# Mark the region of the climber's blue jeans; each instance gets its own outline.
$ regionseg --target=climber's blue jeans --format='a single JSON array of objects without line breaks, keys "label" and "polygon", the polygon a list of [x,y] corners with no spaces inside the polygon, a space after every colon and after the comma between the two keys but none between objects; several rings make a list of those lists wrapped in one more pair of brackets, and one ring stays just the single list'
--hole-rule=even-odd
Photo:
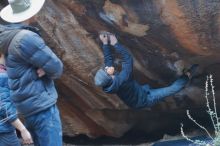
[{"label": "climber's blue jeans", "polygon": [[0,146],[21,146],[19,139],[18,139],[16,134],[15,131],[14,132],[4,133],[0,133]]},{"label": "climber's blue jeans", "polygon": [[56,105],[54,105],[48,109],[45,110],[34,115],[26,117],[25,119],[26,125],[31,134],[34,141],[34,145],[37,146],[62,146],[62,130],[60,117],[58,109]]},{"label": "climber's blue jeans", "polygon": [[143,101],[147,102],[143,104],[146,104],[144,105],[151,106],[155,104],[169,96],[171,96],[175,94],[180,91],[180,90],[184,88],[184,87],[187,83],[189,80],[190,79],[186,76],[183,76],[181,77],[174,82],[169,86],[161,88],[153,89],[148,90],[148,94],[146,98],[147,99]]}]

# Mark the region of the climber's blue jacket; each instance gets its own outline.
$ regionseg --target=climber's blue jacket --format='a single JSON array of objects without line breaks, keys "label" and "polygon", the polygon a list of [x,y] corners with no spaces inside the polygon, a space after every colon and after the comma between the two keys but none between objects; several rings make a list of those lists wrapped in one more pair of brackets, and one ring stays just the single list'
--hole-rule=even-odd
[{"label": "climber's blue jacket", "polygon": [[[132,74],[133,64],[133,60],[131,55],[125,47],[118,43],[117,44],[113,46],[116,52],[117,53],[121,55],[122,61],[122,68],[120,72],[115,74],[113,79],[112,80],[107,86],[103,87],[104,92],[113,94],[114,93],[115,93],[129,106],[133,108],[138,108],[149,107],[164,99],[166,97],[171,96],[180,91],[185,86],[189,79],[186,75],[182,76],[170,85],[166,87],[155,89],[151,89],[151,88],[148,84],[142,85],[140,85],[137,81],[133,80]],[[105,66],[109,66],[107,67],[113,66],[113,59],[110,46],[106,45],[103,45],[103,49]]]},{"label": "climber's blue jacket", "polygon": [[[139,108],[144,104],[140,104],[143,102],[142,99],[146,98],[146,97],[148,93],[149,87],[147,84],[143,86],[138,83],[132,78],[133,63],[133,59],[131,55],[126,48],[122,45],[118,43],[113,46],[115,49],[116,53],[120,54],[122,59],[122,68],[120,72],[115,74],[113,80],[110,85],[106,86],[108,87],[103,87],[104,92],[109,93],[116,93],[127,105],[131,107]],[[104,60],[105,66],[113,66],[113,60],[111,47],[107,45],[103,45]]]}]

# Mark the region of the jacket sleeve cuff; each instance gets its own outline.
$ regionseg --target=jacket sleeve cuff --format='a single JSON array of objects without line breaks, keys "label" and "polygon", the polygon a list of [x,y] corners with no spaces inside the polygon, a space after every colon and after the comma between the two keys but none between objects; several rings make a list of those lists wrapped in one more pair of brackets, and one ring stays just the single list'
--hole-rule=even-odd
[{"label": "jacket sleeve cuff", "polygon": [[120,46],[120,43],[118,42],[113,46],[116,48]]},{"label": "jacket sleeve cuff", "polygon": [[14,116],[9,116],[8,122],[12,123],[13,122],[18,118],[17,115],[12,115]]},{"label": "jacket sleeve cuff", "polygon": [[110,46],[107,44],[103,44],[103,48],[106,47]]}]

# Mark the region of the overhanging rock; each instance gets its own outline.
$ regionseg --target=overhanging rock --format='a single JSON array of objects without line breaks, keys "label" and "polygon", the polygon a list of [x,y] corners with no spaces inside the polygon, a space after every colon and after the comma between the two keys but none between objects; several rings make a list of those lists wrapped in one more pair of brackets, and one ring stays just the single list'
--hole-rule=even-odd
[{"label": "overhanging rock", "polygon": [[[119,137],[132,128],[138,128],[150,132],[161,130],[169,131],[170,124],[179,129],[179,124],[184,118],[186,108],[193,108],[194,113],[202,112],[205,102],[204,93],[205,75],[209,73],[213,73],[215,81],[217,96],[220,88],[220,48],[219,50],[220,42],[219,29],[220,17],[219,13],[220,1],[194,0],[195,1],[178,0],[141,0],[143,1],[132,0],[47,0],[43,10],[39,13],[37,25],[43,30],[43,36],[47,43],[62,60],[64,63],[64,73],[61,79],[57,80],[57,86],[60,94],[59,101],[58,101],[64,128],[64,133],[69,135],[86,134],[91,137],[95,137],[105,135]],[[200,63],[200,75],[183,91],[175,98],[171,97],[149,109],[137,110],[129,109],[117,96],[104,94],[101,90],[95,87],[93,83],[93,77],[95,72],[103,63],[103,57],[97,35],[100,30],[106,30],[115,33],[121,42],[128,48],[134,57],[134,78],[141,83],[147,83],[154,87],[161,87],[167,85],[177,78],[184,66],[188,66],[193,63]],[[197,114],[198,118],[203,118],[203,114]],[[166,121],[161,124],[161,120]]]}]

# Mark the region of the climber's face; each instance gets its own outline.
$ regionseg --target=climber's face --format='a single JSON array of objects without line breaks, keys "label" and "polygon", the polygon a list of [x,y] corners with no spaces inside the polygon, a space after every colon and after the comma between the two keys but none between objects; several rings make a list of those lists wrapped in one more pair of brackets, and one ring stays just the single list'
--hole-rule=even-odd
[{"label": "climber's face", "polygon": [[107,75],[113,76],[114,74],[114,70],[115,72],[114,67],[105,67],[105,71],[109,74]]}]

